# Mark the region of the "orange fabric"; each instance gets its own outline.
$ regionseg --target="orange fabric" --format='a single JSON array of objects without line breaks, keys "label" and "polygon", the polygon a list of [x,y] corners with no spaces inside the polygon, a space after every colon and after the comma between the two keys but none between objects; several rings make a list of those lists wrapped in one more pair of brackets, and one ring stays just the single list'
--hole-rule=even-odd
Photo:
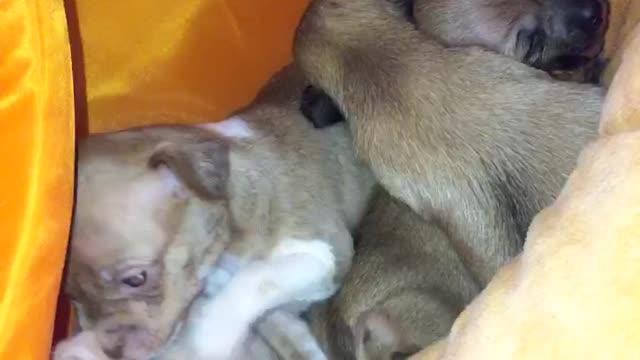
[{"label": "orange fabric", "polygon": [[185,123],[219,120],[250,100],[258,89],[274,71],[289,61],[294,30],[307,4],[305,0],[251,1],[229,0],[138,0],[134,1],[112,0],[75,0],[83,51],[90,132],[100,132],[160,122]]},{"label": "orange fabric", "polygon": [[74,143],[74,124],[71,64],[64,7],[62,0],[1,0],[0,6],[0,162],[4,170],[0,176],[0,330],[0,359],[44,359],[48,357],[52,333],[54,315],[67,242],[72,202]]}]

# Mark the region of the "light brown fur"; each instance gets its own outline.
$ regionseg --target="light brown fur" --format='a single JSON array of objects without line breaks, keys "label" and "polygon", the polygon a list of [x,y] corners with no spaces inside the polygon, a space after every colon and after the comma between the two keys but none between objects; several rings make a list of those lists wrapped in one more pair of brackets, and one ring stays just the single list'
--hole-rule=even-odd
[{"label": "light brown fur", "polygon": [[325,90],[336,102],[348,119],[358,155],[368,163],[384,187],[429,221],[434,221],[443,228],[466,266],[480,286],[485,285],[498,268],[520,250],[532,216],[557,194],[584,143],[596,135],[603,91],[592,86],[555,82],[544,73],[488,51],[477,48],[445,48],[417,32],[384,0],[323,0],[312,2],[298,30],[294,48],[297,61],[313,84]]},{"label": "light brown fur", "polygon": [[535,216],[524,252],[508,265],[502,268],[483,292],[457,320],[449,336],[415,356],[414,360],[528,360],[549,359],[636,360],[640,355],[640,280],[638,276],[640,247],[640,134],[640,113],[637,109],[640,102],[640,25],[624,48],[621,65],[612,83],[603,112],[600,137],[584,148],[568,181],[555,201]]},{"label": "light brown fur", "polygon": [[[237,113],[248,123],[254,135],[246,139],[227,138],[209,129],[190,126],[162,126],[141,128],[90,137],[80,145],[78,167],[78,197],[71,244],[68,290],[76,303],[82,329],[90,330],[107,321],[114,322],[108,331],[122,335],[122,341],[108,351],[124,353],[125,358],[139,358],[138,354],[150,354],[160,350],[182,321],[191,301],[203,288],[204,277],[223,250],[248,262],[265,258],[282,238],[317,239],[324,241],[331,247],[337,265],[335,282],[339,282],[350,266],[352,253],[351,229],[355,227],[363,212],[374,182],[369,170],[354,157],[351,140],[344,125],[325,132],[316,132],[299,113],[299,95],[306,83],[293,66],[276,75],[251,105]],[[122,284],[123,268],[135,266],[134,276],[144,269],[147,282],[139,288],[131,289]]]},{"label": "light brown fur", "polygon": [[[352,270],[347,276],[340,291],[328,302],[314,308],[310,315],[311,325],[331,359],[345,359],[374,360],[378,359],[391,360],[391,353],[408,353],[415,351],[447,334],[450,326],[458,315],[479,290],[445,235],[438,225],[424,220],[399,201],[391,198],[385,191],[381,190],[374,197],[372,204],[356,235],[356,249]],[[365,331],[370,333],[366,342],[362,337]]]},{"label": "light brown fur", "polygon": [[[375,199],[373,207],[360,228],[353,267],[340,292],[328,303],[312,312],[311,321],[326,350],[333,358],[369,360],[376,359],[395,359],[435,340],[446,333],[458,313],[482,286],[474,284],[470,274],[465,270],[446,236],[435,222],[422,220],[408,208],[393,200],[382,190]],[[540,30],[542,15],[568,20],[566,16],[596,1],[578,1],[571,4],[562,1],[538,3],[532,1],[416,0],[414,15],[419,30],[429,38],[433,35],[447,46],[466,45],[478,45],[511,56],[520,61],[536,60],[523,57],[524,53],[516,54],[516,50],[527,50],[528,45],[516,36],[521,32]],[[539,54],[537,66],[546,67],[559,56],[581,55],[568,48],[568,39],[547,37],[543,54]],[[390,11],[412,3],[406,1],[391,1]],[[601,43],[602,28],[591,39],[593,47]],[[324,127],[336,120],[311,119],[314,123]],[[366,330],[371,334],[365,345],[361,333]],[[565,28],[556,29],[559,36],[571,24],[557,24]],[[386,319],[371,322],[369,318]],[[549,13],[550,8],[556,8],[556,13]]]}]

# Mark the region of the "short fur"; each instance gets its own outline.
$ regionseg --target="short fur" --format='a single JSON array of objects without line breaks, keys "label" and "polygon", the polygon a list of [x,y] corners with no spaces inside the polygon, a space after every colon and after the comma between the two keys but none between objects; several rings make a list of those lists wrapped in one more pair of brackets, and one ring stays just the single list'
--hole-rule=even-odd
[{"label": "short fur", "polygon": [[[82,328],[89,331],[106,322],[112,323],[107,332],[121,335],[119,343],[109,350],[131,358],[158,352],[172,336],[177,336],[175,344],[192,359],[208,355],[193,348],[191,335],[205,337],[192,327],[191,317],[183,321],[191,301],[204,287],[205,276],[223,251],[241,260],[231,279],[214,298],[200,297],[195,311],[206,311],[220,299],[229,299],[234,290],[263,291],[277,297],[277,307],[295,300],[318,301],[331,295],[349,268],[353,251],[350,232],[360,220],[374,184],[373,177],[367,167],[355,158],[351,139],[345,126],[340,125],[323,132],[315,131],[299,112],[300,94],[307,84],[294,67],[287,67],[272,80],[250,106],[237,113],[235,118],[247,126],[248,136],[231,137],[220,131],[220,124],[200,126],[154,126],[89,137],[80,145],[78,168],[78,198],[71,242],[68,289],[76,304]],[[270,281],[269,264],[276,263],[283,268],[297,261],[301,267],[296,275],[309,275],[306,271],[309,265],[329,278],[313,278],[318,284],[301,283],[290,290],[285,280],[288,273],[278,273],[275,282],[257,282],[254,288],[245,288],[240,281],[257,281],[256,274]],[[225,336],[230,333],[216,319],[203,322]],[[243,308],[226,305],[225,316],[244,316]],[[225,347],[234,345],[217,339],[204,344]],[[238,296],[237,301],[262,299]],[[169,359],[175,347],[170,347],[165,354]],[[290,291],[280,295],[281,288]]]},{"label": "short fur", "polygon": [[583,144],[596,135],[598,118],[603,99],[603,90],[591,86],[553,81],[547,74],[489,51],[476,48],[446,48],[416,31],[395,9],[395,5],[385,0],[320,0],[312,2],[299,27],[294,46],[295,57],[312,84],[324,90],[335,101],[348,120],[358,155],[368,163],[383,186],[426,219],[441,226],[479,286],[485,285],[499,267],[521,249],[525,232],[534,214],[553,199],[564,182]]},{"label": "short fur", "polygon": [[[369,360],[395,360],[405,358],[421,346],[425,346],[447,333],[450,325],[478,288],[464,269],[460,270],[460,263],[446,237],[436,224],[421,220],[406,207],[390,199],[388,194],[381,192],[362,226],[351,275],[346,280],[342,289],[330,303],[313,312],[312,323],[331,358]],[[523,51],[517,57],[516,50],[528,49],[526,42],[534,39],[514,35],[531,34],[540,23],[532,20],[531,15],[553,4],[546,2],[541,6],[533,1],[509,1],[503,2],[416,0],[417,19],[413,18],[413,3],[408,1],[389,1],[396,6],[428,36],[431,32],[447,45],[480,45],[533,65],[533,52],[526,57]],[[518,238],[524,239],[531,215],[524,210],[537,200],[519,187],[519,178],[505,171],[502,181],[488,180],[488,187],[501,205],[498,215],[510,223]],[[315,87],[303,95],[311,99],[302,105],[323,103],[325,107],[323,112],[306,111],[307,117],[320,129],[344,120],[332,99]],[[540,53],[536,55],[539,67],[550,67],[553,59],[561,55],[569,57],[576,55],[556,41],[554,47],[543,46],[545,42],[554,45],[549,37],[537,38]],[[555,6],[565,6],[555,16],[559,18],[579,6],[587,6],[594,1],[583,1],[570,4],[555,2]],[[602,34],[593,33],[593,46],[598,43]],[[490,164],[492,172],[501,172],[495,164]],[[416,259],[415,266],[407,267],[412,259]],[[444,279],[440,286],[428,286]],[[387,297],[392,300],[379,301],[375,299]],[[448,27],[453,24],[458,25],[454,30]],[[394,261],[401,258],[407,261]]]},{"label": "short fur", "polygon": [[347,276],[340,291],[327,303],[316,306],[310,314],[310,324],[331,359],[388,360],[399,358],[402,354],[408,355],[447,334],[453,321],[479,290],[445,235],[437,224],[425,221],[401,202],[392,198],[381,189],[374,197],[371,206],[356,235],[356,244],[352,270]]}]

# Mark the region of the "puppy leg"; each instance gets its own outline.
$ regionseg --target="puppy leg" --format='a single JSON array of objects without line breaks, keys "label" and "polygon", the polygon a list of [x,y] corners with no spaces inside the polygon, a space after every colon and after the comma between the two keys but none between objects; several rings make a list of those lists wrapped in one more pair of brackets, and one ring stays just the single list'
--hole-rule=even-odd
[{"label": "puppy leg", "polygon": [[270,313],[261,321],[256,326],[260,334],[275,350],[282,360],[304,359],[313,360],[326,360],[327,358],[316,339],[311,332],[307,324],[297,315],[284,310],[277,309]]},{"label": "puppy leg", "polygon": [[194,308],[184,329],[186,333],[161,356],[155,359],[175,359],[177,354],[185,355],[186,350],[189,354],[189,359],[229,359],[242,344],[256,320],[268,311],[289,303],[298,301],[310,303],[324,299],[332,295],[336,289],[334,278],[336,270],[335,259],[330,246],[323,241],[317,240],[309,240],[305,241],[292,239],[283,241],[273,252],[271,257],[263,261],[253,263],[240,270],[219,293],[215,298],[202,297],[194,302]]},{"label": "puppy leg", "polygon": [[464,304],[456,305],[456,299],[449,299],[444,292],[437,289],[420,289],[404,291],[384,301],[372,310],[362,313],[359,317],[354,330],[355,334],[355,348],[359,359],[406,359],[426,346],[445,336],[449,331],[458,314],[462,311]]}]

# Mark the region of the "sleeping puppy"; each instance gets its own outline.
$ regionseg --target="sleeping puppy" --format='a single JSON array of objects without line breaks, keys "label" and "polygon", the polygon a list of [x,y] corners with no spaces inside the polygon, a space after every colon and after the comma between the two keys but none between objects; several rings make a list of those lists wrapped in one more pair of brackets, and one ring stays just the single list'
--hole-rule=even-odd
[{"label": "sleeping puppy", "polygon": [[[394,10],[403,16],[428,38],[434,39],[447,47],[468,46],[479,46],[511,57],[528,65],[545,70],[559,79],[581,82],[599,83],[606,64],[598,56],[603,49],[609,14],[609,4],[606,0],[410,0],[388,0]],[[322,128],[344,121],[344,116],[326,93],[319,88],[310,86],[303,94],[302,111],[315,127]]]},{"label": "sleeping puppy", "polygon": [[479,48],[446,48],[415,30],[396,10],[396,3],[386,0],[318,0],[312,2],[299,27],[294,46],[295,58],[313,85],[325,91],[347,118],[358,155],[369,164],[383,187],[427,220],[436,222],[445,232],[479,286],[484,286],[502,264],[520,251],[530,222],[534,214],[553,199],[566,179],[582,146],[596,135],[603,94],[602,89],[586,85],[554,81],[546,74],[508,58]]},{"label": "sleeping puppy", "polygon": [[572,70],[584,65],[595,58],[602,51],[608,16],[608,0],[433,0],[394,0],[420,31],[447,46],[481,46],[512,57],[529,65],[549,71],[558,70]]},{"label": "sleeping puppy", "polygon": [[[457,315],[486,282],[474,284],[473,279],[460,264],[444,230],[434,221],[422,221],[407,207],[400,204],[383,191],[376,196],[373,207],[360,228],[352,270],[338,294],[327,304],[315,308],[310,315],[313,329],[331,358],[369,360],[376,359],[387,360],[400,358],[446,334]],[[431,34],[446,45],[479,45],[515,58],[522,62],[549,70],[557,70],[554,64],[564,57],[565,66],[573,56],[578,66],[582,55],[574,52],[578,48],[566,47],[572,40],[561,36],[583,37],[592,50],[601,45],[602,29],[589,28],[587,18],[577,22],[581,10],[605,11],[596,1],[553,2],[513,1],[415,0],[415,9],[409,1],[390,1],[389,11],[403,9],[428,40]],[[323,128],[345,120],[338,105],[319,88],[310,86],[304,92],[302,110],[316,128]],[[510,216],[520,216],[523,221],[521,233],[525,232],[531,215],[526,214],[527,207],[533,204],[522,204],[537,197],[517,199],[527,193],[509,194],[515,183],[507,178],[497,180],[505,185],[496,195],[500,207],[511,209],[512,215],[487,206],[483,211],[507,224],[515,222]],[[564,23],[556,24],[554,38],[537,29],[537,47],[528,56],[518,55],[513,49],[526,48],[531,30],[542,24],[539,20],[542,13]],[[513,148],[518,152],[527,141],[526,123],[512,128]],[[589,106],[594,116],[575,117],[577,122],[588,120],[587,124],[577,125],[576,132],[595,133],[596,105]],[[534,104],[521,101],[516,97],[505,99],[513,101],[512,107],[530,112],[538,111]],[[481,252],[488,247],[479,242],[470,250]],[[432,87],[437,91],[448,84],[443,81]],[[446,106],[457,106],[453,94]],[[470,112],[469,118],[474,118],[474,112],[490,110],[479,108]],[[376,142],[390,135],[379,133]],[[580,102],[575,94],[570,94],[575,104]],[[549,110],[540,108],[540,119]],[[477,146],[478,141],[470,140],[470,147]],[[599,96],[585,96],[588,102]],[[580,148],[577,141],[568,148]],[[522,79],[528,82],[525,69]],[[527,181],[517,176],[512,180]],[[520,250],[520,245],[515,245],[514,252]],[[562,145],[557,148],[566,151],[567,147]],[[544,141],[543,132],[537,141]],[[575,92],[568,85],[567,92]],[[492,127],[484,127],[489,134]],[[479,171],[474,176],[484,176]],[[555,7],[557,12],[548,12]]]},{"label": "sleeping puppy", "polygon": [[486,360],[509,359],[528,360],[549,359],[634,360],[640,358],[640,281],[639,272],[640,235],[640,99],[640,27],[636,27],[625,50],[620,68],[614,78],[604,106],[599,138],[586,146],[579,157],[576,166],[555,202],[537,214],[531,226],[525,251],[508,265],[502,268],[483,292],[456,321],[450,335],[417,355],[414,360]]},{"label": "sleeping puppy", "polygon": [[[271,319],[274,326],[290,318],[313,302],[326,299],[334,293],[350,266],[353,251],[351,233],[363,213],[374,184],[371,172],[355,158],[351,139],[345,126],[337,126],[325,132],[314,131],[298,110],[300,93],[306,83],[294,67],[287,67],[271,81],[250,106],[223,122],[200,126],[157,126],[93,136],[80,143],[78,164],[78,194],[72,233],[67,290],[74,300],[82,329],[106,335],[116,343],[104,350],[111,358],[142,359],[160,353],[157,358],[222,359],[242,357],[254,322],[273,309],[279,317]],[[213,273],[209,273],[223,251],[226,263],[218,263]]]}]

